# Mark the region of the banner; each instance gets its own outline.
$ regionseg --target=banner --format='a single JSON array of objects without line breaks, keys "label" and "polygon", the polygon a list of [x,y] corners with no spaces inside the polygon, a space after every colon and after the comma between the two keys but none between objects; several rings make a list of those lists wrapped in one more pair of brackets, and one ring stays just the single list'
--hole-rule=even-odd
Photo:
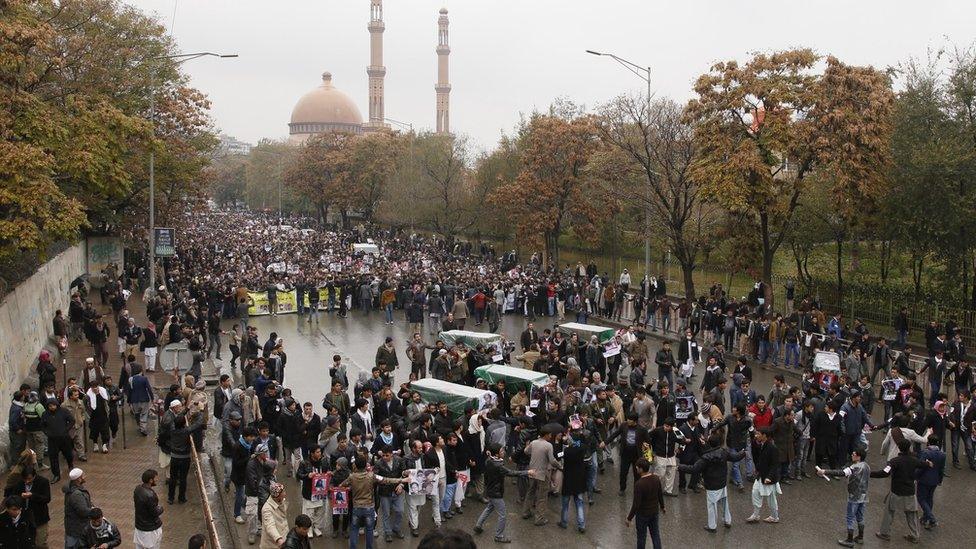
[{"label": "banner", "polygon": [[171,257],[175,255],[175,228],[170,228],[154,227],[154,235],[155,257]]},{"label": "banner", "polygon": [[[277,313],[282,314],[297,313],[297,292],[293,290],[285,292],[277,291]],[[250,290],[248,294],[254,301],[254,305],[249,308],[249,316],[258,316],[270,314],[269,304],[266,291],[255,292]],[[320,301],[318,306],[319,310],[323,310],[327,309],[329,292],[327,288],[319,288]],[[303,296],[305,308],[309,308],[309,303],[307,294]]]},{"label": "banner", "polygon": [[249,308],[248,312],[249,316],[257,316],[270,314],[269,305],[266,292],[247,292],[253,301],[253,305]]}]

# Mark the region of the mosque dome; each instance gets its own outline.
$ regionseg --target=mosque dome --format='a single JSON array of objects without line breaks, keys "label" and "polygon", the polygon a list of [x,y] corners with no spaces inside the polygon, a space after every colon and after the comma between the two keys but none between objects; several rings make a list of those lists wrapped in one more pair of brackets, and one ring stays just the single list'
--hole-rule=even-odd
[{"label": "mosque dome", "polygon": [[322,84],[302,96],[293,109],[289,126],[290,141],[301,143],[311,135],[332,132],[340,132],[356,134],[361,133],[363,121],[361,113],[352,99],[333,85],[331,73],[325,72],[322,76]]}]

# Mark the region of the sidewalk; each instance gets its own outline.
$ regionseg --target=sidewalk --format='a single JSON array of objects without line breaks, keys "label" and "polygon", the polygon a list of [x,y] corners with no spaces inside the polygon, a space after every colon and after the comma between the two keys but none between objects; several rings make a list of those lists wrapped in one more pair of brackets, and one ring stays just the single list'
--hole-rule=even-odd
[{"label": "sidewalk", "polygon": [[[107,519],[119,528],[122,539],[122,547],[133,547],[134,509],[132,495],[134,488],[141,483],[141,475],[147,469],[152,468],[160,471],[159,485],[155,489],[165,510],[162,516],[164,534],[162,547],[185,548],[187,538],[196,533],[206,533],[203,515],[200,509],[201,497],[192,473],[188,478],[187,503],[182,505],[166,505],[166,472],[159,469],[155,432],[158,422],[150,420],[148,436],[141,436],[132,417],[124,410],[124,422],[121,417],[118,436],[108,454],[96,453],[89,448],[87,463],[76,459],[74,464],[85,472],[86,487],[90,493],[93,505],[102,509]],[[50,516],[48,545],[53,548],[63,546],[64,534],[64,495],[62,488],[68,480],[67,465],[61,461],[62,481],[51,486],[52,500],[49,505]],[[80,377],[86,358],[91,356],[91,347],[84,341],[70,343],[65,357],[67,361],[67,377]],[[105,372],[117,382],[121,367],[115,342],[115,325],[111,325],[110,357]],[[173,376],[156,371],[150,378],[158,394],[165,394]],[[129,300],[135,309],[129,309],[140,325],[144,325],[145,319],[141,304]],[[98,295],[93,295],[97,309],[107,315],[111,314],[109,308],[98,303]],[[64,373],[58,372],[57,387],[62,390]],[[41,473],[50,480],[51,472],[47,469]],[[123,449],[123,426],[124,424],[126,449]]]}]

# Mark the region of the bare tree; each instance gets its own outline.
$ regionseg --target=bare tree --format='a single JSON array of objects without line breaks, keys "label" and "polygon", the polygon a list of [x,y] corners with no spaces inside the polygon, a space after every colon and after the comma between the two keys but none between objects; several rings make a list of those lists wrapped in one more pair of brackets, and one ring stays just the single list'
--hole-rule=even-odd
[{"label": "bare tree", "polygon": [[699,186],[691,176],[690,169],[696,154],[691,127],[684,122],[682,108],[671,99],[659,99],[649,103],[645,98],[622,96],[601,108],[600,130],[603,140],[623,153],[632,164],[637,177],[638,185],[615,185],[612,190],[624,203],[650,214],[650,227],[645,227],[644,232],[658,229],[664,233],[675,257],[681,265],[686,296],[691,300],[695,297],[693,274],[700,253],[712,247],[710,237],[719,217],[717,205],[703,196]]}]

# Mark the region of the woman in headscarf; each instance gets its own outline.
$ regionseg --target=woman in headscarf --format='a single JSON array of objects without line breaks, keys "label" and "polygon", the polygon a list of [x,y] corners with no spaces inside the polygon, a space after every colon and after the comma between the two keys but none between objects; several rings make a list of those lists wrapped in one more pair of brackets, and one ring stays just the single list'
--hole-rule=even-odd
[{"label": "woman in headscarf", "polygon": [[485,433],[483,427],[483,417],[478,413],[472,413],[468,421],[467,436],[464,437],[469,450],[469,454],[474,462],[470,467],[470,479],[468,483],[467,494],[470,497],[474,497],[483,503],[487,503],[487,499],[484,495],[484,480],[483,473],[485,462]]},{"label": "woman in headscarf", "polygon": [[180,389],[180,400],[186,405],[189,401],[191,394],[195,387],[196,377],[188,373],[183,376],[182,383]]},{"label": "woman in headscarf", "polygon": [[241,403],[243,411],[243,425],[252,425],[262,420],[262,415],[260,409],[258,397],[256,395],[253,387],[246,387]]}]

